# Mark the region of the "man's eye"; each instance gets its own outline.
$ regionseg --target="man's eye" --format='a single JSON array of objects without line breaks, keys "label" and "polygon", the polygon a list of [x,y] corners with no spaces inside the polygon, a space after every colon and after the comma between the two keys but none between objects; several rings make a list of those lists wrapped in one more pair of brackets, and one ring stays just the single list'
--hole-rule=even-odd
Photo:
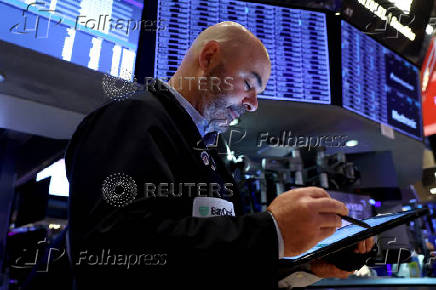
[{"label": "man's eye", "polygon": [[249,90],[251,89],[249,88],[251,88],[249,83],[246,81],[245,80],[246,89]]}]

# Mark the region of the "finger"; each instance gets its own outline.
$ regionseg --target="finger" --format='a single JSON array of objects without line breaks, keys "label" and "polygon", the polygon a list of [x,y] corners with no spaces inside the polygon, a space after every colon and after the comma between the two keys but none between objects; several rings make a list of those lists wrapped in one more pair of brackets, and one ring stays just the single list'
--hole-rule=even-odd
[{"label": "finger", "polygon": [[372,248],[374,245],[374,239],[375,238],[371,237],[365,240],[366,248],[366,252],[369,252]]},{"label": "finger", "polygon": [[332,276],[336,278],[340,278],[343,279],[349,278],[347,277],[353,273],[354,272],[348,272],[340,269],[333,265],[331,266],[332,272]]},{"label": "finger", "polygon": [[340,272],[337,273],[337,277],[338,277],[342,279],[346,279],[352,274],[354,273],[352,272],[350,272],[339,270]]},{"label": "finger", "polygon": [[318,211],[320,213],[331,213],[343,215],[348,215],[348,210],[344,203],[338,201],[330,198],[319,198],[312,201],[311,204],[314,210]]},{"label": "finger", "polygon": [[326,227],[324,228],[320,228],[319,234],[319,238],[321,241],[328,237],[332,235],[336,232],[336,227]]},{"label": "finger", "polygon": [[366,250],[365,241],[362,241],[358,243],[358,249],[360,254],[362,254],[366,252]]},{"label": "finger", "polygon": [[319,277],[324,278],[337,278],[346,279],[353,272],[348,272],[341,270],[332,264],[326,262],[321,260],[321,261],[316,262],[311,264],[311,269],[313,273]]},{"label": "finger", "polygon": [[312,186],[312,187],[303,188],[301,189],[309,190],[310,194],[311,197],[316,198],[331,198],[331,197],[328,192],[321,188]]},{"label": "finger", "polygon": [[324,228],[324,227],[328,228],[333,227],[337,227],[335,228],[341,227],[342,223],[342,219],[337,215],[336,214],[320,213],[318,217],[319,217],[319,223],[320,228]]}]

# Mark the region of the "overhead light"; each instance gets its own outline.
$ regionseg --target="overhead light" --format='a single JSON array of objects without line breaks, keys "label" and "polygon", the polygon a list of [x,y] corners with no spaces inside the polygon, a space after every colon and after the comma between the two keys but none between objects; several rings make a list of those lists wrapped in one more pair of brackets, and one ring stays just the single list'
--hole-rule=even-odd
[{"label": "overhead light", "polygon": [[345,145],[348,147],[354,147],[358,145],[360,143],[356,140],[348,140]]},{"label": "overhead light", "polygon": [[436,195],[436,186],[435,188],[431,188],[430,191],[430,193]]},{"label": "overhead light", "polygon": [[433,33],[434,29],[431,25],[427,25],[426,29],[426,33],[429,35],[431,35]]},{"label": "overhead light", "polygon": [[338,16],[342,14],[340,12],[336,12],[338,13],[336,13],[334,14]]}]

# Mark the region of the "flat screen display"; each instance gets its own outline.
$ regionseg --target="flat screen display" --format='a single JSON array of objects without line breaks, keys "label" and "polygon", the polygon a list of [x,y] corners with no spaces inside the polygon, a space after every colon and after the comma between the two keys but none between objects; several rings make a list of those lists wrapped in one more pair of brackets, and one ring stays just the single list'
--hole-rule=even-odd
[{"label": "flat screen display", "polygon": [[359,30],[343,20],[341,24],[342,28],[341,32],[342,38],[341,44],[342,48],[342,90],[343,106],[350,110],[377,122],[382,123],[394,128],[398,131],[417,139],[422,139],[422,124],[421,97],[419,77],[419,72],[416,67]]},{"label": "flat screen display", "polygon": [[143,2],[135,0],[54,0],[34,1],[0,0],[0,14],[3,22],[0,28],[0,40],[15,44],[24,47],[101,72],[108,73],[114,76],[132,80],[133,76],[140,29],[146,24],[141,19]]},{"label": "flat screen display", "polygon": [[[340,228],[331,236],[325,239],[312,248],[306,252],[298,256],[292,257],[286,257],[283,259],[297,259],[304,256],[314,252],[320,249],[342,240],[348,237],[353,236],[367,229],[353,224],[350,224]],[[405,213],[391,214],[384,216],[379,216],[367,219],[363,221],[372,227],[380,225],[403,216],[410,213],[408,212],[403,212]]]},{"label": "flat screen display", "polygon": [[181,62],[187,50],[200,32],[210,26],[223,21],[235,21],[246,27],[260,39],[268,50],[272,64],[272,71],[266,89],[259,98],[331,104],[328,44],[325,14],[306,10],[285,8],[263,4],[224,0],[158,0],[158,21],[166,22],[169,29],[157,31],[156,40],[156,52],[154,77],[163,78],[168,78],[172,76]]},{"label": "flat screen display", "polygon": [[389,48],[415,64],[420,64],[420,51],[425,39],[427,24],[433,25],[436,18],[431,17],[434,1],[424,0],[341,0],[342,5],[341,14],[344,19],[375,39]]}]

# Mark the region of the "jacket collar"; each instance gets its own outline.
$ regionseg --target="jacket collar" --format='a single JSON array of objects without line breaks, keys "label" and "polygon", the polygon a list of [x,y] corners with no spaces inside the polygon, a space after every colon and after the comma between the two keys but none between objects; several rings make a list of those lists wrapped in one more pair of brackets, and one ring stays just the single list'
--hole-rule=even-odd
[{"label": "jacket collar", "polygon": [[[193,117],[189,114],[188,110],[184,107],[182,103],[176,96],[177,91],[164,82],[158,79],[153,79],[148,85],[146,89],[154,95],[162,104],[169,113],[179,122],[182,123],[178,124],[187,129],[183,133],[191,145],[195,148],[206,148],[201,134],[199,129],[196,124]],[[180,95],[180,98],[182,98],[189,103],[189,102]],[[192,106],[191,104],[192,109],[195,110]]]},{"label": "jacket collar", "polygon": [[208,122],[192,105],[188,100],[184,97],[174,88],[167,83],[163,82],[162,81],[162,85],[172,93],[177,101],[178,101],[190,116],[193,121],[196,125],[199,132],[202,137],[204,138],[205,134],[210,132],[207,131],[208,127]]}]

